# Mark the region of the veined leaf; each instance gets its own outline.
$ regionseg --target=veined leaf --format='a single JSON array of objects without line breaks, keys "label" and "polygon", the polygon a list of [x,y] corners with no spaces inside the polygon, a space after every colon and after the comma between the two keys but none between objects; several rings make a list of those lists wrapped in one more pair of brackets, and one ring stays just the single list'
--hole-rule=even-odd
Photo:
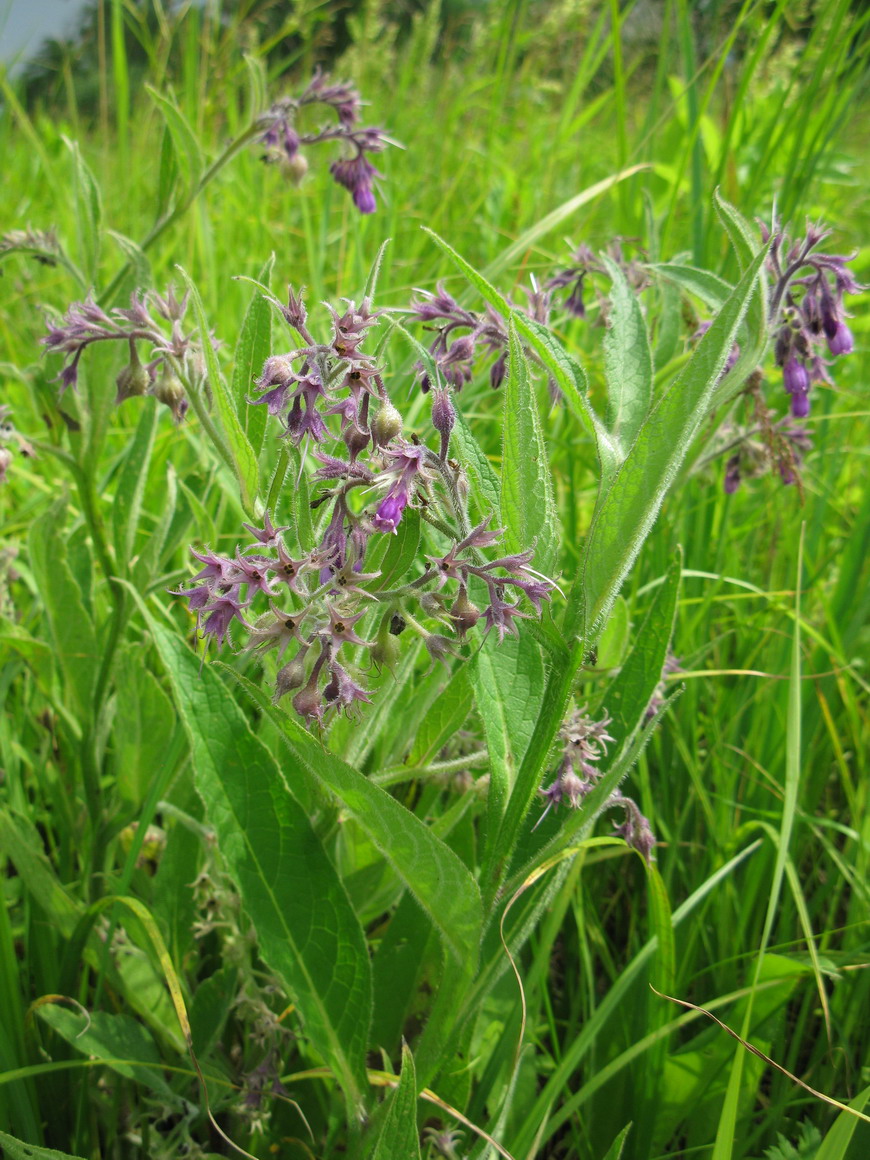
[{"label": "veined leaf", "polygon": [[[240,421],[250,443],[255,457],[259,457],[263,444],[267,420],[267,409],[265,405],[250,405],[246,399],[251,392],[253,380],[261,372],[264,363],[271,353],[272,309],[269,302],[259,293],[254,293],[242,324],[235,350],[232,384],[232,394]],[[275,259],[274,252],[262,268],[258,280],[268,286]]]},{"label": "veined leaf", "polygon": [[80,720],[87,723],[93,710],[92,695],[99,663],[100,650],[95,629],[84,603],[81,592],[67,561],[66,545],[59,532],[64,504],[61,499],[32,525],[29,540],[30,563],[48,618],[57,660],[64,675]]},{"label": "veined leaf", "polygon": [[101,245],[102,205],[100,189],[95,177],[83,159],[78,143],[64,137],[64,142],[72,155],[73,163],[73,185],[75,196],[76,218],[80,247],[80,259],[83,271],[92,285],[96,284]]},{"label": "veined leaf", "polygon": [[154,399],[144,399],[138,424],[119,473],[112,509],[113,532],[117,561],[125,573],[131,563],[147,477],[157,420],[157,405]]},{"label": "veined leaf", "polygon": [[190,188],[198,181],[204,169],[204,160],[197,137],[181,110],[173,99],[160,93],[149,85],[145,85],[146,90],[162,115],[173,144],[177,163],[183,171],[186,182]]},{"label": "veined leaf", "polygon": [[610,298],[612,314],[605,340],[605,365],[608,393],[607,426],[611,435],[626,455],[649,411],[652,396],[653,362],[646,325],[636,296],[618,265],[604,254],[603,260],[612,282]]},{"label": "veined leaf", "polygon": [[201,668],[195,655],[139,602],[170,680],[174,697],[190,741],[197,786],[217,835],[220,849],[256,929],[263,957],[280,977],[296,1001],[306,1031],[317,1050],[330,1062],[350,1103],[357,1106],[366,1087],[365,1056],[372,1004],[370,963],[363,933],[334,867],[312,829],[309,820],[287,788],[275,760],[250,729],[244,715],[213,668]]},{"label": "veined leaf", "polygon": [[554,570],[558,556],[558,519],[553,497],[550,467],[537,410],[537,405],[526,359],[514,324],[511,320],[508,374],[503,388],[504,394],[503,426],[504,436],[500,503],[501,513],[506,525],[505,545],[509,554],[535,547],[534,565],[547,576]]},{"label": "veined leaf", "polygon": [[501,527],[500,494],[499,478],[460,410],[456,405],[456,420],[451,436],[450,452],[459,460],[471,483],[470,494],[474,508],[474,521],[479,522],[487,515],[493,515],[490,527]]},{"label": "veined leaf", "polygon": [[417,1098],[414,1062],[410,1049],[403,1042],[402,1055],[402,1065],[399,1085],[392,1094],[384,1122],[371,1155],[371,1160],[420,1160],[421,1156],[417,1126]]},{"label": "veined leaf", "polygon": [[461,860],[415,815],[357,770],[323,748],[317,740],[286,713],[272,705],[268,697],[256,686],[234,670],[226,668],[260,708],[282,731],[298,772],[323,786],[337,797],[387,860],[435,925],[449,950],[465,972],[473,973],[477,960],[482,922],[482,907],[477,884]]},{"label": "veined leaf", "polygon": [[662,278],[699,298],[710,308],[717,310],[722,307],[734,288],[728,282],[711,272],[676,262],[666,262],[650,265],[649,269]]},{"label": "veined leaf", "polygon": [[678,551],[666,575],[665,582],[657,588],[652,602],[627,659],[607,689],[602,700],[602,706],[612,718],[610,729],[617,744],[622,744],[640,725],[661,676],[673,632],[677,601],[681,581],[682,553]]},{"label": "veined leaf", "polygon": [[573,635],[579,627],[580,609],[584,609],[586,644],[591,644],[600,631],[625,578],[650,531],[665,496],[709,408],[711,398],[757,285],[766,250],[766,246],[755,258],[678,378],[660,399],[639,431],[636,441],[609,488],[602,489],[590,532],[586,542],[582,573],[571,592],[566,617],[566,635]]},{"label": "veined leaf", "polygon": [[162,1061],[151,1033],[137,1020],[127,1014],[96,1011],[88,1013],[70,1010],[55,1003],[41,1003],[38,1008],[39,1017],[68,1043],[81,1053],[105,1061],[106,1066],[124,1077],[131,1079],[155,1092],[171,1105],[182,1104],[181,1097],[172,1091],[161,1073]]},{"label": "veined leaf", "polygon": [[26,1143],[0,1130],[0,1146],[3,1150],[6,1160],[82,1160],[81,1157],[49,1148]]}]

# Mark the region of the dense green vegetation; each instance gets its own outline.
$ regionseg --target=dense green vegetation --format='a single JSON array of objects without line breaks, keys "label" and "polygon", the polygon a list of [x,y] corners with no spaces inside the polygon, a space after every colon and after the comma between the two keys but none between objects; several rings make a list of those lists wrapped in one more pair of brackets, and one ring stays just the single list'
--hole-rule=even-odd
[{"label": "dense green vegetation", "polygon": [[[814,385],[799,480],[787,487],[766,449],[789,402],[760,305],[761,222],[825,223],[858,282],[868,282],[867,16],[852,3],[632,4],[519,0],[499,6],[296,3],[284,10],[216,4],[172,14],[110,2],[96,13],[87,52],[57,51],[53,82],[0,79],[0,150],[4,159],[0,257],[0,373],[5,481],[0,487],[0,842],[6,906],[0,909],[0,1145],[11,1158],[233,1155],[231,1142],[256,1157],[415,1156],[510,1157],[859,1160],[870,1148],[868,693],[867,293],[847,294],[855,352],[831,361],[832,384]],[[195,619],[176,595],[192,574],[189,546],[231,556],[268,509],[294,549],[308,553],[324,534],[324,485],[251,399],[265,358],[297,343],[251,281],[267,282],[281,304],[302,287],[318,342],[343,298],[361,302],[385,240],[374,303],[387,311],[368,343],[410,434],[438,449],[415,365],[433,338],[408,307],[438,284],[471,312],[568,267],[580,244],[600,255],[584,279],[586,318],[553,307],[550,341],[514,312],[509,375],[495,391],[482,356],[460,394],[450,450],[468,474],[468,504],[446,502],[458,530],[500,508],[507,553],[535,547],[535,565],[559,585],[501,649],[477,627],[438,664],[402,632],[398,658],[363,677],[373,702],[304,726],[286,696],[274,708],[275,655],[211,648],[201,674],[193,652]],[[58,394],[63,358],[40,341],[90,289],[105,310],[171,284],[197,288],[184,326],[220,339],[182,423],[152,396],[114,400],[128,344],[98,343],[83,354],[77,390]],[[330,174],[335,143],[312,145],[301,184],[264,158],[253,123],[281,94],[301,92],[318,63],[362,92],[365,118],[399,144],[375,155],[377,212],[362,215]],[[658,839],[651,864],[610,831],[622,815],[554,808],[534,830],[561,759],[556,730],[570,707],[615,718],[603,785],[633,798]],[[395,582],[449,549],[442,518],[418,546],[416,510],[365,561]],[[619,399],[641,409],[609,469],[589,406],[618,434]],[[777,1063],[750,1054],[703,1012],[701,1006]],[[743,356],[731,377],[717,378],[736,336]],[[357,628],[374,639],[386,603]],[[565,350],[584,368],[588,389],[566,369]],[[724,486],[739,450],[741,488]],[[608,494],[616,517],[593,524]],[[719,316],[701,347],[695,331]]]}]

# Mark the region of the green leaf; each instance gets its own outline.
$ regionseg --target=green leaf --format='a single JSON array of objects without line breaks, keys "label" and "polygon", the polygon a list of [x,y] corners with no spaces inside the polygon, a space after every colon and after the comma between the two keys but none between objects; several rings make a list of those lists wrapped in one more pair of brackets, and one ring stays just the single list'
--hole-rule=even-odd
[{"label": "green leaf", "polygon": [[128,571],[131,565],[157,422],[157,403],[155,399],[141,399],[142,408],[136,430],[119,472],[112,508],[113,535],[117,560],[124,573]]},{"label": "green leaf", "polygon": [[557,565],[559,543],[558,518],[553,497],[551,473],[527,362],[514,324],[511,320],[508,373],[503,387],[504,397],[503,426],[504,435],[500,502],[501,514],[506,525],[505,546],[509,554],[535,547],[534,565],[538,570],[549,576]]},{"label": "green leaf", "polygon": [[149,785],[163,766],[166,756],[167,739],[171,736],[175,720],[174,708],[155,677],[144,664],[140,655],[143,650],[130,648],[124,652],[115,672],[116,708],[113,723],[117,762],[117,789],[125,802],[138,806],[144,801]]},{"label": "green leaf", "polygon": [[630,642],[631,627],[630,616],[627,603],[620,595],[616,600],[612,611],[597,646],[596,668],[605,670],[618,668],[622,665]]},{"label": "green leaf", "polygon": [[[860,1120],[848,1111],[842,1111],[826,1135],[815,1156],[815,1160],[846,1160],[848,1149]],[[862,1112],[870,1098],[870,1086],[864,1088],[850,1103],[849,1107],[854,1111]],[[866,1128],[864,1134],[866,1139]]]},{"label": "green leaf", "polygon": [[653,363],[648,334],[637,296],[628,283],[620,267],[604,254],[603,260],[612,282],[610,324],[605,339],[605,365],[608,395],[607,426],[610,434],[626,455],[648,413],[652,397]]},{"label": "green leaf", "polygon": [[656,589],[654,597],[628,657],[602,698],[602,706],[613,719],[609,729],[618,745],[623,743],[642,723],[646,711],[661,677],[673,633],[682,569],[682,553],[678,550],[667,572],[664,583]]},{"label": "green leaf", "polygon": [[53,1149],[26,1143],[0,1131],[0,1146],[4,1151],[5,1160],[83,1160],[80,1157]]},{"label": "green leaf", "polygon": [[622,1156],[626,1139],[633,1124],[629,1123],[622,1130],[615,1139],[602,1160],[619,1160]]},{"label": "green leaf", "polygon": [[722,198],[717,189],[714,193],[714,202],[717,213],[728,234],[732,245],[736,253],[741,272],[745,272],[752,262],[758,245],[758,234],[736,208]]},{"label": "green leaf", "polygon": [[181,1097],[174,1093],[161,1074],[162,1060],[152,1036],[143,1025],[129,1015],[95,1011],[88,1013],[70,1010],[55,1003],[43,1003],[38,1008],[38,1014],[43,1021],[79,1052],[105,1062],[111,1070],[148,1088],[172,1105],[181,1103]]},{"label": "green leaf", "polygon": [[[268,415],[266,405],[250,405],[246,400],[252,389],[253,380],[261,373],[264,362],[271,353],[272,329],[272,310],[269,302],[259,293],[254,293],[243,321],[236,345],[232,384],[232,396],[235,402],[239,419],[244,428],[255,457],[259,458],[263,445]],[[268,286],[275,259],[274,252],[262,268],[258,280]]]},{"label": "green leaf", "polygon": [[178,177],[179,169],[174,142],[168,125],[164,124],[161,142],[157,196],[155,215],[158,220],[168,210],[173,191]]},{"label": "green leaf", "polygon": [[[182,278],[190,293],[199,332],[200,341],[206,365],[209,382],[212,390],[226,441],[223,447],[218,443],[218,450],[228,454],[230,464],[240,484],[242,504],[248,513],[253,514],[253,504],[258,488],[258,467],[257,458],[239,419],[237,410],[224,378],[214,349],[201,298],[193,281],[181,266],[177,266]],[[199,419],[210,434],[212,426],[194,397],[194,403]]]},{"label": "green leaf", "polygon": [[263,692],[240,674],[226,668],[263,712],[281,729],[298,771],[327,789],[337,797],[389,863],[437,928],[451,953],[468,974],[474,971],[477,960],[482,918],[480,894],[476,883],[462,862],[424,823],[389,794],[342,760],[325,750],[316,739],[279,708],[274,707]]},{"label": "green leaf", "polygon": [[380,591],[386,591],[396,586],[405,578],[409,568],[417,557],[420,539],[420,518],[418,512],[406,510],[394,533],[380,533],[374,544],[374,549],[367,558],[364,567],[365,572],[376,570],[381,572],[376,581],[368,582],[368,587]]},{"label": "green leaf", "polygon": [[392,1094],[384,1122],[371,1155],[371,1160],[421,1160],[416,1107],[417,1099],[415,1069],[412,1053],[407,1045],[403,1043],[402,1054],[402,1065],[399,1085]]},{"label": "green leaf", "polygon": [[492,515],[491,527],[501,526],[500,497],[500,482],[498,476],[467,422],[459,407],[455,405],[456,421],[451,435],[450,452],[460,463],[469,481],[469,497],[475,523],[482,521],[487,515]]},{"label": "green leaf", "polygon": [[263,956],[295,999],[308,1036],[317,1050],[328,1060],[352,1105],[358,1105],[366,1088],[365,1055],[371,1012],[371,972],[364,936],[335,869],[313,831],[310,822],[289,791],[273,757],[251,731],[245,717],[212,667],[201,668],[198,659],[175,635],[156,620],[138,600],[171,682],[174,697],[190,741],[197,786],[216,834],[219,847],[255,927]]},{"label": "green leaf", "polygon": [[78,143],[63,137],[65,144],[71,153],[73,162],[73,185],[82,269],[91,285],[96,285],[101,243],[102,206],[100,188],[92,172],[83,159]]},{"label": "green leaf", "polygon": [[730,284],[712,272],[676,262],[652,264],[648,268],[662,278],[699,298],[710,308],[717,310],[722,307],[734,289]]},{"label": "green leaf", "polygon": [[66,504],[61,500],[56,503],[39,519],[32,523],[29,540],[29,552],[32,571],[48,618],[55,656],[66,679],[67,687],[81,722],[88,721],[93,711],[92,696],[101,652],[93,624],[84,604],[81,591],[68,565],[66,545],[59,532]]},{"label": "green leaf", "polygon": [[586,642],[589,646],[602,629],[613,603],[653,524],[662,503],[691,444],[707,414],[713,392],[755,289],[766,252],[766,246],[756,257],[712,325],[700,341],[689,363],[654,407],[610,486],[602,489],[584,550],[581,576],[572,588],[566,618],[566,636],[574,635],[583,609]]},{"label": "green leaf", "polygon": [[417,731],[412,748],[407,760],[409,766],[423,766],[434,757],[440,748],[462,728],[471,709],[472,692],[465,666],[460,666],[455,672],[440,695],[429,709]]},{"label": "green leaf", "polygon": [[[196,184],[204,170],[204,159],[195,133],[174,99],[158,92],[146,83],[145,88],[161,114],[171,137],[177,164],[183,172],[186,183],[191,187]],[[161,181],[161,193],[164,185]]]},{"label": "green leaf", "polygon": [[539,649],[533,638],[521,630],[519,637],[506,636],[500,646],[491,635],[477,653],[476,659],[470,667],[472,684],[489,754],[490,786],[488,797],[489,832],[494,832],[501,817],[534,728],[541,691],[544,681],[544,668]]},{"label": "green leaf", "polygon": [[64,938],[69,938],[76,927],[83,909],[82,904],[71,896],[60,882],[44,851],[44,844],[38,830],[29,820],[0,808],[0,849],[13,863],[24,886],[51,923],[56,926]]}]

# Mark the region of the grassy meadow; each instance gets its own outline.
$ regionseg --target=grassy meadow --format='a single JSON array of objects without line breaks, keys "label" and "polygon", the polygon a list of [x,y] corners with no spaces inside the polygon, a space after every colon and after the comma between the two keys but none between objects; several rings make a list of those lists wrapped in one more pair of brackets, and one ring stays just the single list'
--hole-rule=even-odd
[{"label": "grassy meadow", "polygon": [[[867,291],[846,295],[854,346],[813,389],[800,479],[789,487],[764,458],[765,432],[789,407],[750,275],[774,212],[794,239],[821,222],[860,284],[869,282],[868,13],[845,0],[698,5],[536,0],[473,4],[292,2],[276,13],[253,2],[166,10],[106,0],[87,59],[61,54],[40,98],[0,73],[0,405],[9,457],[0,489],[0,846],[6,907],[0,908],[0,1147],[11,1160],[204,1156],[617,1160],[859,1160],[870,1153],[870,702]],[[534,547],[558,586],[502,653],[479,629],[439,662],[428,643],[365,675],[372,703],[314,726],[272,706],[275,654],[211,648],[199,676],[194,617],[175,594],[192,577],[190,546],[232,555],[268,511],[305,552],[325,534],[314,461],[250,403],[265,355],[292,350],[295,340],[252,282],[266,283],[280,303],[304,286],[312,331],[329,332],[328,304],[362,300],[386,239],[374,302],[386,311],[370,343],[406,432],[437,446],[415,364],[432,337],[408,308],[440,283],[464,309],[483,312],[485,282],[518,306],[586,244],[639,277],[635,290],[605,263],[584,278],[586,317],[553,311],[550,331],[586,374],[577,403],[516,319],[508,378],[494,391],[483,359],[453,402],[460,413],[451,448],[470,480],[466,513],[476,525],[499,501],[510,553]],[[58,395],[63,360],[40,340],[91,289],[103,309],[128,305],[131,291],[186,286],[199,291],[185,325],[218,338],[183,423],[151,396],[114,401],[127,344],[96,343],[84,355],[77,389]],[[692,379],[698,324],[734,308],[732,330],[710,331],[722,352],[688,424],[642,428],[663,465],[661,503],[650,500],[638,456],[625,455],[618,535],[599,624],[589,611],[606,475],[584,407],[603,416],[649,333],[651,411]],[[251,123],[280,95],[303,90],[317,64],[363,94],[363,118],[396,143],[375,156],[377,212],[362,214],[329,174],[335,144],[313,144],[299,185],[264,157]],[[651,865],[612,833],[614,814],[553,809],[534,830],[560,757],[555,733],[569,705],[616,721],[608,787],[632,797],[657,838]],[[398,576],[447,551],[445,525],[432,516],[424,542],[382,535],[381,568]],[[759,363],[750,394],[714,392],[734,337]],[[692,288],[654,272],[664,262],[700,272]],[[725,490],[734,447],[748,448],[739,489]],[[237,448],[254,447],[246,491]],[[473,269],[467,278],[433,233]]]}]

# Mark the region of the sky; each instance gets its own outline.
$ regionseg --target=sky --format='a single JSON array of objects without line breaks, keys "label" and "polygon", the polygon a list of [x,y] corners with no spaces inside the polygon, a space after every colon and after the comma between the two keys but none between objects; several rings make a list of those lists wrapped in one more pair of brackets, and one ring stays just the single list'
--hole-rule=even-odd
[{"label": "sky", "polygon": [[20,54],[26,55],[35,51],[46,37],[65,34],[75,28],[78,14],[85,4],[85,0],[0,0],[0,60],[9,65]]}]

